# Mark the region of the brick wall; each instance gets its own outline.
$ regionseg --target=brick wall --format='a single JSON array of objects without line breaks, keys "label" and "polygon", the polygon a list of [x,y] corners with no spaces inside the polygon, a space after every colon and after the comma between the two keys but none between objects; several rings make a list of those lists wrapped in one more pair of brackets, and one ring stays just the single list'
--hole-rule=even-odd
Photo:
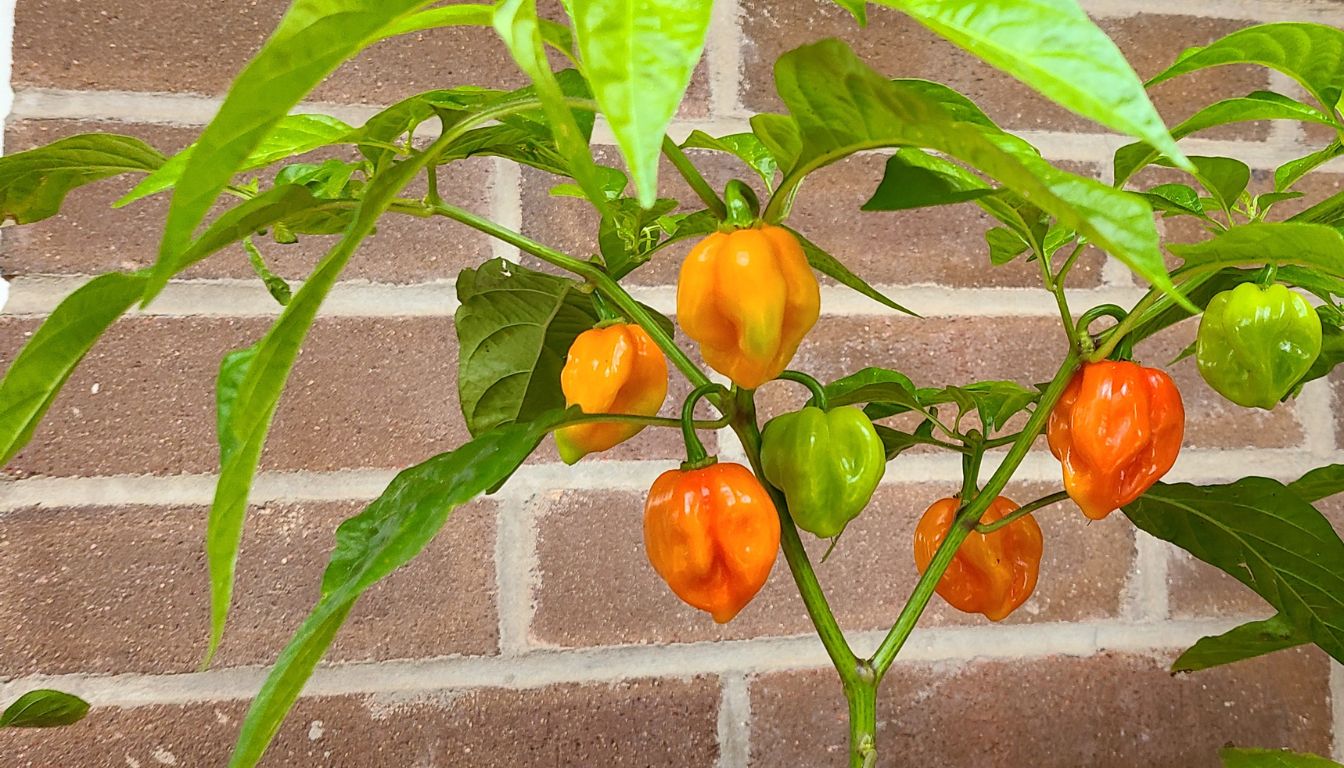
[{"label": "brick wall", "polygon": [[[207,627],[207,591],[201,543],[214,466],[212,384],[220,353],[257,339],[276,310],[237,251],[197,265],[147,312],[118,324],[71,380],[40,433],[0,485],[0,701],[39,684],[85,693],[97,707],[85,723],[59,732],[0,733],[9,766],[220,766],[267,664],[312,603],[335,525],[382,489],[395,471],[465,439],[455,397],[452,279],[460,268],[513,251],[453,224],[389,221],[352,263],[305,346],[265,452],[242,558],[238,604],[216,669],[195,673]],[[845,738],[840,692],[781,563],[762,595],[732,624],[719,628],[669,595],[644,561],[639,528],[643,490],[682,450],[673,437],[650,435],[566,470],[548,446],[499,494],[462,510],[424,556],[363,600],[269,755],[272,766],[839,766]],[[1002,627],[967,618],[936,602],[884,686],[879,729],[883,766],[1207,766],[1226,741],[1331,753],[1344,677],[1317,651],[1288,652],[1187,678],[1168,677],[1167,663],[1195,638],[1267,610],[1240,585],[1135,532],[1120,515],[1095,524],[1062,507],[1039,514],[1049,545],[1037,596]],[[871,364],[892,364],[924,384],[990,377],[1042,381],[1061,352],[1052,303],[1026,265],[987,269],[983,216],[971,206],[895,215],[857,212],[881,174],[881,158],[867,155],[823,171],[806,185],[793,223],[925,320],[896,316],[861,298],[827,287],[823,318],[796,365],[827,377]],[[285,0],[18,0],[13,41],[14,105],[4,140],[11,152],[91,129],[134,134],[168,151],[185,145],[212,114],[231,77],[281,15]],[[751,111],[775,107],[769,64],[783,50],[828,34],[844,37],[884,73],[949,81],[1067,167],[1108,181],[1110,153],[1122,141],[1042,101],[894,14],[876,10],[867,31],[821,0],[720,0],[709,49],[673,132],[740,130]],[[59,219],[5,232],[0,270],[15,283],[0,322],[0,359],[9,358],[50,308],[85,275],[150,263],[165,208],[162,198],[110,212],[121,186],[103,183],[74,194]],[[932,497],[953,492],[959,467],[949,456],[914,453],[893,464],[875,503],[819,572],[840,618],[861,648],[873,648],[915,580],[908,543],[914,517]],[[1186,361],[1175,371],[1190,404],[1189,444],[1173,476],[1207,482],[1253,472],[1286,477],[1339,456],[1330,384],[1317,381],[1290,407],[1253,415],[1214,398]],[[319,109],[353,120],[414,91],[460,84],[521,85],[521,77],[485,31],[444,30],[382,45],[348,65],[312,96]],[[1255,20],[1344,21],[1344,3],[1331,0],[1092,0],[1085,4],[1146,76],[1180,52]],[[595,223],[579,203],[548,197],[543,175],[485,158],[453,165],[443,186],[452,200],[561,247],[591,251]],[[1189,144],[1198,154],[1232,154],[1265,171],[1324,142],[1291,126],[1259,124],[1224,128]],[[1169,121],[1215,98],[1290,85],[1259,70],[1229,68],[1176,81],[1153,94]],[[1122,267],[1093,254],[1073,272],[1074,306],[1135,300],[1140,290]],[[676,259],[667,256],[634,276],[640,298],[671,312]],[[1043,449],[1030,456],[1010,494],[1022,501],[1058,486],[1057,466]],[[267,252],[282,275],[300,278],[321,250],[319,241]],[[1185,327],[1139,351],[1158,362],[1188,343]],[[793,390],[764,390],[770,410],[797,402]],[[716,184],[734,170],[721,160],[703,158]],[[669,175],[666,190],[688,197]]]}]

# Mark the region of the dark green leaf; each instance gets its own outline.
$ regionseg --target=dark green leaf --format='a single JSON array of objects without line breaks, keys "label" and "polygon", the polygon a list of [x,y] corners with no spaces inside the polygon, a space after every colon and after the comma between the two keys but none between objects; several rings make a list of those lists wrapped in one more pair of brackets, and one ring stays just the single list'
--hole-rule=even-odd
[{"label": "dark green leaf", "polygon": [[946,161],[917,150],[904,149],[899,151],[888,159],[883,177],[876,191],[861,209],[867,211],[897,211],[971,201],[995,193],[994,189],[973,175]]},{"label": "dark green leaf", "polygon": [[1310,503],[1344,492],[1344,465],[1338,464],[1333,464],[1311,470],[1288,486],[1292,491],[1304,500]]},{"label": "dark green leaf", "polygon": [[27,224],[56,215],[69,191],[84,185],[127,173],[149,173],[160,167],[166,159],[156,150],[136,138],[111,134],[85,134],[68,137],[45,146],[0,157],[0,220],[12,220],[18,224]]},{"label": "dark green leaf", "polygon": [[1038,389],[1026,387],[1014,381],[985,381],[962,386],[952,386],[939,389],[920,389],[917,394],[920,403],[925,406],[932,406],[944,403],[956,403],[964,414],[973,408],[978,414],[983,428],[987,434],[999,430],[1015,415],[1025,410],[1038,401],[1041,393]]},{"label": "dark green leaf", "polygon": [[994,227],[986,231],[986,240],[989,247],[990,262],[995,265],[1002,265],[1008,263],[1029,250],[1030,246],[1014,231],[999,227]]},{"label": "dark green leaf", "polygon": [[705,149],[729,153],[739,158],[761,177],[768,191],[772,191],[779,166],[774,156],[759,137],[752,133],[741,133],[715,137],[696,129],[681,145],[683,149],[690,148]]},{"label": "dark green leaf", "polygon": [[1172,672],[1194,672],[1232,663],[1309,643],[1311,638],[1305,636],[1280,614],[1270,619],[1243,624],[1221,635],[1202,638],[1175,660],[1171,668]]},{"label": "dark green leaf", "polygon": [[904,432],[877,423],[873,426],[883,444],[887,461],[893,460],[906,450],[917,445],[924,444],[928,442],[916,435]]},{"label": "dark green leaf", "polygon": [[795,231],[791,230],[798,239],[811,267],[863,295],[888,307],[913,316],[918,316],[914,312],[898,304],[881,293],[851,271],[831,255]]},{"label": "dark green leaf", "polygon": [[1275,191],[1284,191],[1295,184],[1306,175],[1320,166],[1344,154],[1344,145],[1337,138],[1323,149],[1301,158],[1289,162],[1276,169],[1275,176]]},{"label": "dark green leaf", "polygon": [[1250,168],[1245,163],[1231,158],[1190,156],[1190,160],[1196,165],[1195,176],[1220,206],[1225,209],[1232,209],[1250,181]]},{"label": "dark green leaf", "polygon": [[873,420],[922,408],[916,388],[907,376],[893,370],[871,367],[859,371],[829,384],[825,388],[828,404],[834,407],[844,405],[866,404],[865,413]]},{"label": "dark green leaf", "polygon": [[1219,753],[1223,763],[1223,768],[1344,768],[1337,763],[1315,755],[1295,753],[1286,750],[1274,749],[1240,749],[1232,747],[1224,747]]},{"label": "dark green leaf", "polygon": [[1157,185],[1144,194],[1155,210],[1178,215],[1185,214],[1204,217],[1205,213],[1198,194],[1194,188],[1187,185],[1173,184]]},{"label": "dark green leaf", "polygon": [[71,725],[83,719],[89,711],[89,704],[79,697],[59,691],[47,689],[39,689],[24,694],[0,714],[0,728],[45,728]]},{"label": "dark green leaf", "polygon": [[339,208],[348,212],[358,204],[354,201],[326,201],[315,198],[305,187],[290,185],[275,187],[260,195],[240,203],[219,216],[181,255],[177,270],[183,269],[234,243],[239,242],[279,222],[321,209]]},{"label": "dark green leaf", "polygon": [[462,410],[471,434],[481,434],[499,425],[529,420],[542,413],[565,405],[558,381],[570,344],[599,320],[591,300],[575,281],[525,269],[497,258],[476,269],[463,270],[456,283],[460,303],[455,319],[460,348],[458,385]]}]

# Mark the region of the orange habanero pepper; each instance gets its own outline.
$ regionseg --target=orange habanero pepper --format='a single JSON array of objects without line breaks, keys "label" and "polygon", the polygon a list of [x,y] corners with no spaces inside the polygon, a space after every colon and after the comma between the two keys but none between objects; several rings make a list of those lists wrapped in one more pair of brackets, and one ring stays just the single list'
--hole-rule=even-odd
[{"label": "orange habanero pepper", "polygon": [[[1025,602],[1035,589],[1043,550],[1043,536],[1038,524],[1029,513],[998,530],[988,533],[970,532],[937,585],[937,593],[958,610],[969,613],[981,613],[994,622],[1004,619]],[[944,498],[931,505],[917,525],[914,538],[914,555],[919,572],[924,573],[955,521],[960,502],[959,498]],[[1005,497],[998,497],[992,502],[980,521],[987,524],[1001,519],[1018,509],[1018,505]]]},{"label": "orange habanero pepper", "polygon": [[750,602],[764,584],[775,562],[780,540],[780,524],[774,504],[755,476],[741,464],[716,463],[697,469],[665,471],[653,484],[645,507],[644,538],[649,562],[677,596],[692,606],[710,613],[717,623],[727,623]]},{"label": "orange habanero pepper", "polygon": [[[652,416],[660,410],[668,393],[668,370],[665,356],[641,326],[634,324],[614,324],[589,330],[579,335],[570,347],[566,363],[561,373],[561,385],[568,406],[578,405],[586,414],[613,413]],[[591,422],[564,427],[555,433],[559,455],[568,464],[573,464],[589,453],[604,451],[632,437],[643,429],[644,425],[624,422]]]},{"label": "orange habanero pepper", "polygon": [[1126,361],[1103,361],[1084,365],[1074,376],[1050,416],[1047,433],[1050,450],[1062,463],[1065,489],[1089,519],[1099,520],[1139,497],[1174,465],[1183,439],[1185,416],[1181,396],[1174,382],[1165,372]]},{"label": "orange habanero pepper", "polygon": [[677,319],[688,336],[700,344],[701,353],[707,363],[743,389],[753,389],[777,377],[788,365],[805,335],[819,319],[820,289],[797,238],[785,228],[760,223],[753,227],[711,234],[693,249],[681,267],[677,296]]}]

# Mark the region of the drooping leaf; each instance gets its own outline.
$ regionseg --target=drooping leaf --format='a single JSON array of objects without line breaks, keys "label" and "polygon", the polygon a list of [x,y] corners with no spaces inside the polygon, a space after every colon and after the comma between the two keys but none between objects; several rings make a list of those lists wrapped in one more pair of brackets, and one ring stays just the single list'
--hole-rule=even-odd
[{"label": "drooping leaf", "polygon": [[797,237],[812,268],[834,279],[838,282],[875,301],[897,311],[914,316],[917,314],[895,302],[874,288],[861,278],[852,272],[833,256],[810,241],[796,231],[790,230]]},{"label": "drooping leaf", "polygon": [[625,158],[640,202],[646,207],[653,204],[657,196],[657,176],[660,153],[666,129],[679,107],[704,46],[712,8],[712,0],[643,0],[624,2],[601,0],[570,0],[565,4],[572,17],[577,44],[596,99],[609,123]]},{"label": "drooping leaf", "polygon": [[0,728],[45,728],[71,725],[83,719],[88,713],[90,706],[85,700],[71,694],[49,689],[40,689],[25,693],[0,714]]},{"label": "drooping leaf", "polygon": [[877,189],[861,209],[865,211],[898,211],[972,201],[996,193],[994,189],[976,177],[951,163],[918,150],[903,149],[892,155],[887,161],[883,177]]},{"label": "drooping leaf", "polygon": [[344,522],[337,531],[337,544],[323,578],[321,598],[276,661],[246,715],[229,767],[250,768],[258,763],[309,676],[330,645],[338,629],[361,594],[413,558],[436,536],[454,510],[505,481],[535,448],[543,436],[560,421],[562,413],[552,411],[533,422],[510,424],[486,432],[454,451],[440,455],[400,473],[379,498],[358,515]]},{"label": "drooping leaf", "polygon": [[1193,187],[1183,184],[1172,183],[1159,185],[1143,193],[1155,210],[1169,214],[1205,217],[1205,213],[1198,193]]},{"label": "drooping leaf", "polygon": [[288,304],[292,297],[292,290],[287,281],[272,272],[267,265],[261,252],[249,237],[243,240],[244,249],[248,255],[250,264],[269,292],[279,305],[284,306]]},{"label": "drooping leaf", "polygon": [[694,130],[680,146],[684,149],[706,149],[732,154],[741,160],[760,176],[768,191],[773,191],[775,180],[779,170],[779,165],[774,156],[759,137],[752,133],[741,133],[715,137],[699,130]]},{"label": "drooping leaf", "polygon": [[1310,638],[1306,636],[1280,614],[1270,619],[1243,624],[1221,635],[1202,638],[1173,662],[1171,672],[1190,672],[1199,671],[1256,657],[1311,642]]},{"label": "drooping leaf", "polygon": [[1090,19],[1075,0],[984,0],[952,2],[945,0],[877,0],[881,4],[900,9],[941,36],[1018,79],[1065,108],[1118,131],[1143,140],[1179,162],[1182,156],[1136,75],[1117,46]]},{"label": "drooping leaf", "polygon": [[1289,488],[1302,499],[1310,503],[1344,492],[1344,464],[1333,464],[1310,470],[1297,480],[1289,484]]},{"label": "drooping leaf", "polygon": [[1224,747],[1219,753],[1223,763],[1223,768],[1344,768],[1339,763],[1314,755],[1297,753],[1280,749],[1241,749],[1233,747]]},{"label": "drooping leaf", "polygon": [[481,434],[500,425],[527,420],[565,404],[558,380],[570,345],[579,334],[595,325],[598,319],[590,297],[579,291],[580,283],[564,278],[531,271],[497,258],[460,274],[456,284],[460,305],[454,318],[459,342],[459,398],[467,426],[472,434]]},{"label": "drooping leaf", "polygon": [[56,214],[70,191],[86,184],[128,173],[151,173],[166,161],[162,154],[139,139],[113,134],[84,134],[61,139],[45,146],[0,157],[0,220],[11,220],[20,225],[42,220]]}]

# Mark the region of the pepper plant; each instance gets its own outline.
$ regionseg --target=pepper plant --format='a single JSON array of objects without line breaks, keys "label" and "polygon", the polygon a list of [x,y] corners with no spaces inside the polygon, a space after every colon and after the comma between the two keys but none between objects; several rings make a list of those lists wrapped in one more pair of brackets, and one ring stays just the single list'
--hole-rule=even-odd
[{"label": "pepper plant", "polygon": [[[1173,667],[1189,672],[1311,642],[1344,661],[1344,543],[1313,504],[1344,489],[1344,466],[1308,468],[1292,483],[1257,476],[1222,485],[1162,484],[1184,438],[1184,404],[1162,361],[1133,362],[1135,344],[1208,310],[1192,353],[1210,385],[1239,405],[1273,409],[1344,360],[1344,193],[1292,204],[1304,176],[1343,153],[1344,30],[1290,22],[1251,27],[1179,56],[1153,83],[1236,62],[1269,67],[1295,81],[1302,94],[1261,91],[1207,105],[1168,131],[1120,52],[1073,1],[881,0],[1070,110],[1134,140],[1116,152],[1112,186],[1059,169],[949,86],[872,69],[840,40],[819,40],[780,56],[774,74],[784,112],[753,116],[748,131],[722,136],[665,134],[703,49],[712,0],[566,0],[567,20],[539,19],[534,0],[443,5],[427,0],[296,0],[269,41],[237,77],[217,115],[191,147],[169,158],[137,139],[105,133],[75,136],[0,159],[0,211],[18,226],[54,216],[71,190],[113,176],[137,181],[120,203],[171,194],[158,260],[149,269],[96,276],[60,304],[9,366],[0,388],[0,455],[6,463],[29,441],[72,370],[111,324],[198,260],[247,255],[283,309],[262,339],[223,358],[218,379],[219,479],[207,526],[212,615],[205,665],[224,637],[248,495],[272,418],[302,343],[327,294],[383,217],[445,218],[494,237],[549,266],[544,272],[496,258],[458,276],[459,399],[472,440],[400,473],[381,496],[340,526],[318,603],[278,658],[243,722],[231,765],[255,765],[360,594],[422,551],[460,505],[500,488],[551,432],[568,464],[652,428],[686,444],[687,463],[657,479],[644,512],[648,559],[676,595],[719,621],[731,620],[768,578],[793,578],[849,702],[852,766],[875,766],[877,689],[936,592],[957,608],[1000,620],[1031,598],[1044,546],[1034,515],[1071,498],[1093,520],[1120,510],[1136,526],[1235,576],[1272,606],[1272,617],[1197,642]],[[986,234],[987,261],[1034,261],[1069,345],[1051,380],[1038,386],[1011,381],[914,383],[888,360],[827,383],[789,366],[821,310],[817,272],[893,310],[906,311],[788,224],[810,173],[852,154],[884,153],[886,172],[864,209],[894,211],[972,201],[998,221]],[[862,513],[888,464],[910,449],[954,452],[963,462],[962,486],[930,504],[911,546],[921,577],[874,653],[856,653],[830,609],[803,539],[827,536],[843,552],[845,525]],[[357,128],[323,115],[290,113],[338,65],[380,40],[452,24],[493,28],[532,84],[507,93],[484,83],[451,83],[388,107]],[[588,251],[568,254],[459,207],[437,181],[444,166],[478,154],[500,157],[555,175],[554,193],[585,198],[601,216]],[[1226,123],[1286,119],[1335,129],[1325,146],[1276,170],[1272,190],[1251,191],[1249,166],[1235,158],[1186,156],[1176,140]],[[1134,306],[1071,307],[1063,285],[1087,246],[1107,252],[1152,287]],[[696,241],[679,274],[676,323],[635,300],[620,281],[680,241]],[[1062,490],[1018,506],[1001,494],[1042,435],[1061,464]],[[314,237],[332,237],[330,249],[296,291],[265,269],[263,251]],[[754,391],[777,378],[809,388],[809,406],[760,425]],[[738,157],[743,173],[720,193],[698,171],[691,149]],[[1154,216],[1190,218],[1209,231],[1199,242],[1166,243],[1176,268],[1165,263]],[[696,432],[732,429],[750,466],[714,461]],[[625,170],[597,163],[589,142],[599,115],[619,142]],[[696,195],[682,202],[657,196],[659,159],[667,159]],[[671,372],[693,385],[680,419],[660,417]],[[1179,182],[1137,184],[1151,164]],[[1252,765],[1253,753],[1227,752],[1228,764]],[[701,400],[717,411],[712,421],[694,417]],[[865,3],[841,1],[864,24]]]}]

